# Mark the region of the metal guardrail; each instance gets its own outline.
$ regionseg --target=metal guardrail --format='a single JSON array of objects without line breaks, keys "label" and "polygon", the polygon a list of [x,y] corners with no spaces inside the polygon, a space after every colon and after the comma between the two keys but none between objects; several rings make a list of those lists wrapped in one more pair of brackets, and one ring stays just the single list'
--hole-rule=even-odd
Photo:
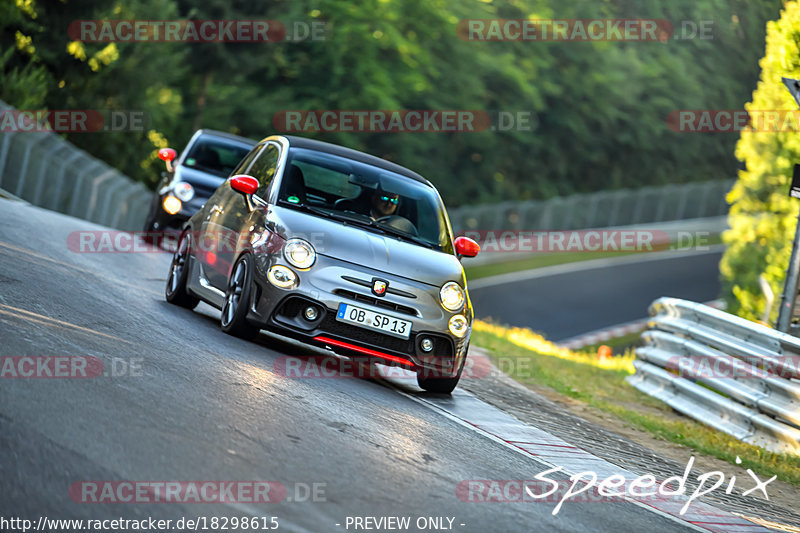
[{"label": "metal guardrail", "polygon": [[[102,161],[95,158],[51,132],[0,132],[0,188],[33,204],[100,224],[125,230],[141,230],[153,194],[142,184],[134,181]],[[0,100],[0,112],[14,109]]]},{"label": "metal guardrail", "polygon": [[731,435],[742,441],[763,447],[771,451],[800,454],[800,339],[704,305],[672,298],[659,298],[650,307],[649,329],[643,335],[646,344],[636,350],[635,375],[628,377],[628,382],[639,390],[663,401],[679,412]]},{"label": "metal guardrail", "polygon": [[539,201],[508,202],[486,205],[464,206],[447,210],[455,231],[478,230],[567,230],[627,226],[679,220],[719,217],[727,214],[728,206],[725,198],[733,183],[733,179],[616,190],[560,197]]},{"label": "metal guardrail", "polygon": [[[152,193],[143,185],[134,181],[51,132],[0,132],[0,188],[33,204],[109,226],[129,230],[137,230],[142,227]],[[613,227],[722,216],[726,214],[728,207],[724,197],[734,181],[722,180],[581,194],[540,201],[507,202],[487,205],[465,206],[448,210],[454,230],[564,230]],[[0,100],[0,112],[14,109]]]}]

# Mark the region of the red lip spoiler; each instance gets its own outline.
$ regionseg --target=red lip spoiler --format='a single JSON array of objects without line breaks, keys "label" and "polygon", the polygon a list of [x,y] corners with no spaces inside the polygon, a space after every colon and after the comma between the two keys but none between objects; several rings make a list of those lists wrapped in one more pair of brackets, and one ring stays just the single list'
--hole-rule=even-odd
[{"label": "red lip spoiler", "polygon": [[413,363],[403,358],[362,347],[322,336],[316,336],[313,340],[323,343],[344,348],[375,357],[380,358],[407,366],[411,367],[415,366]]}]

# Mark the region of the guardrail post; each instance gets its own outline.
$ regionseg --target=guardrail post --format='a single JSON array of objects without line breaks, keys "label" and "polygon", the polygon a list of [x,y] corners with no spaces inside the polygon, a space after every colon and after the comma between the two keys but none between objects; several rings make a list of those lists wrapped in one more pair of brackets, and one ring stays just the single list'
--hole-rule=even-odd
[{"label": "guardrail post", "polygon": [[65,180],[66,171],[69,165],[75,160],[81,156],[81,153],[76,151],[71,154],[62,164],[59,171],[51,203],[47,207],[52,210],[58,210],[60,198],[63,188],[63,184]]},{"label": "guardrail post", "polygon": [[[96,221],[97,222],[103,225],[108,225],[108,214],[111,207],[111,199],[116,191],[127,184],[125,180],[117,179],[115,183],[108,185],[101,201],[102,209]],[[118,209],[120,206],[114,206]],[[116,172],[112,170],[111,173]]]},{"label": "guardrail post", "polygon": [[20,174],[16,190],[14,194],[19,197],[23,197],[23,188],[26,181],[28,168],[30,159],[30,154],[36,144],[42,140],[46,140],[46,136],[41,136],[38,138],[32,137],[30,142],[26,146],[23,158],[23,162],[20,170]]},{"label": "guardrail post", "polygon": [[47,181],[47,171],[50,170],[48,166],[48,160],[52,160],[54,156],[64,150],[67,145],[65,144],[55,148],[48,153],[48,157],[45,158],[46,160],[42,162],[33,197],[31,201],[32,205],[42,205],[42,196],[45,184]]},{"label": "guardrail post", "polygon": [[[91,172],[94,171],[95,167],[101,167],[99,160],[90,160],[84,168],[83,171],[77,174],[76,185],[74,189],[71,201],[66,213],[74,216],[78,216],[78,207],[79,203],[86,198],[81,194],[91,178]],[[88,202],[86,206],[88,208]]]},{"label": "guardrail post", "polygon": [[[88,200],[88,204],[85,210],[84,217],[88,220],[100,223],[94,218],[98,207],[98,201],[100,194],[100,185],[107,180],[111,178],[116,171],[110,168],[109,169],[91,179],[90,190]],[[107,205],[103,205],[102,208],[107,210]]]},{"label": "guardrail post", "polygon": [[784,286],[784,290],[781,296],[781,304],[777,326],[777,330],[788,334],[796,297],[797,297],[798,277],[800,274],[800,251],[798,247],[800,244],[800,214],[798,214],[797,223],[793,240],[791,257]]},{"label": "guardrail post", "polygon": [[2,179],[4,172],[7,156],[13,136],[16,135],[16,132],[7,132],[2,135],[3,141],[2,146],[0,146],[0,186],[4,185],[3,184],[3,179]]},{"label": "guardrail post", "polygon": [[[793,241],[791,256],[783,293],[781,297],[781,306],[778,321],[777,330],[788,333],[795,302],[797,295],[798,274],[800,274],[800,260],[798,246],[800,239],[800,215],[798,215],[798,220]],[[783,77],[782,81],[792,95],[796,102],[800,105],[800,81],[794,79]],[[800,165],[795,165],[794,172],[793,181],[800,178]]]},{"label": "guardrail post", "polygon": [[614,227],[618,222],[618,217],[623,199],[623,191],[616,191],[615,193],[613,202],[611,210],[611,216],[609,220],[609,226]]}]

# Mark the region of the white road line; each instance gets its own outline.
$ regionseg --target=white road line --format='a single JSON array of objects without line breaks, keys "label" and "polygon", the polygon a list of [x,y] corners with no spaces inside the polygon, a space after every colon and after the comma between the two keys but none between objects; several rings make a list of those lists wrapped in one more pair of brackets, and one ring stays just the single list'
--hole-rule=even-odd
[{"label": "white road line", "polygon": [[607,258],[569,263],[504,274],[468,281],[468,289],[472,291],[494,286],[515,283],[522,281],[595,269],[604,268],[621,265],[633,264],[674,259],[690,256],[696,256],[720,253],[725,250],[726,245],[713,245],[704,250],[673,250],[661,252],[654,252],[642,253],[613,258]]},{"label": "white road line", "polygon": [[[569,349],[576,350],[592,344],[646,330],[650,318],[642,318],[640,319],[611,326],[580,334],[569,338],[554,342],[558,345]],[[722,300],[718,299],[707,302],[703,304],[718,309],[723,309],[724,303]]]},{"label": "white road line", "polygon": [[33,322],[44,325],[68,328],[84,333],[95,336],[105,337],[111,340],[128,344],[134,344],[133,342],[105,333],[86,327],[42,315],[23,309],[3,304],[0,304],[0,315],[5,315],[25,321]]}]

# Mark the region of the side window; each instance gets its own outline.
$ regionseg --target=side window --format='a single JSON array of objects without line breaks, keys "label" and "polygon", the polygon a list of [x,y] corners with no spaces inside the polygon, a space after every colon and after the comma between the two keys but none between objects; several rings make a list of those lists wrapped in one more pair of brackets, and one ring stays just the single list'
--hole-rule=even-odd
[{"label": "side window", "polygon": [[256,194],[260,197],[264,198],[274,176],[280,153],[278,148],[275,144],[269,143],[260,152],[252,165],[248,171],[248,174],[256,178],[260,184]]},{"label": "side window", "polygon": [[247,168],[257,156],[265,145],[260,145],[255,147],[249,152],[247,154],[235,168],[231,175],[241,174],[245,173]]}]

